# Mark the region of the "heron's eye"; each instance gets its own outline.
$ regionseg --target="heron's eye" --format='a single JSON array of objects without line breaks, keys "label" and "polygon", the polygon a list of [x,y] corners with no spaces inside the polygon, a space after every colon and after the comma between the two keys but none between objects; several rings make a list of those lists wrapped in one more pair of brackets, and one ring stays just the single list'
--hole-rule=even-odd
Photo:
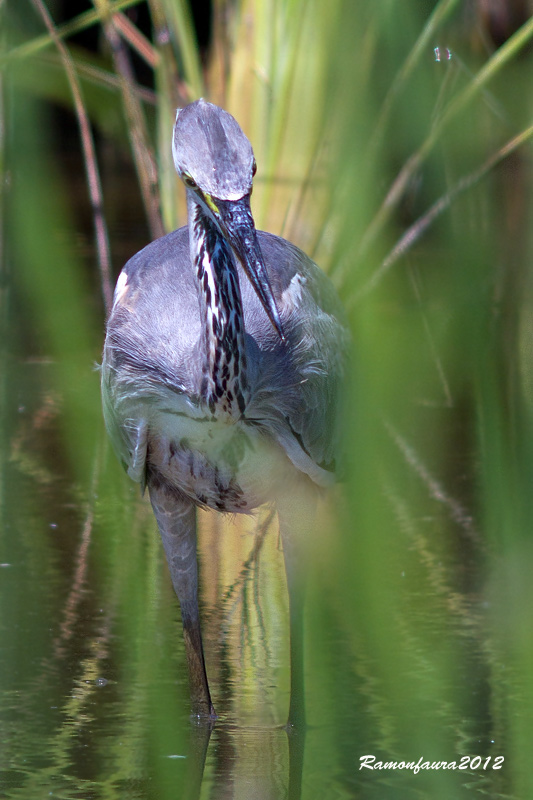
[{"label": "heron's eye", "polygon": [[189,175],[185,174],[183,174],[183,180],[186,185],[190,188],[194,189],[198,188],[196,183]]}]

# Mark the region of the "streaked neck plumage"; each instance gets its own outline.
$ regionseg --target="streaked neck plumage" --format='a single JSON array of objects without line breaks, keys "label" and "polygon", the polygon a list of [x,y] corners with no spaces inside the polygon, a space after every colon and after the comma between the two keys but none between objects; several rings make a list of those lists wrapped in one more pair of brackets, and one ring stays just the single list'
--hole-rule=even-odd
[{"label": "streaked neck plumage", "polygon": [[191,258],[196,275],[202,327],[202,346],[204,357],[201,398],[214,416],[228,416],[238,419],[243,415],[248,397],[244,328],[244,317],[238,275],[232,251],[217,227],[193,196],[188,192],[189,233]]}]

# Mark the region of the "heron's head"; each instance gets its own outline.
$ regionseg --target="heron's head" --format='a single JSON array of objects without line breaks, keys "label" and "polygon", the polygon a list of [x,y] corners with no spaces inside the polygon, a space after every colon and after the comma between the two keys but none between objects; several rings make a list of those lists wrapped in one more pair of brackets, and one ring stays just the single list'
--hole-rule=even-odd
[{"label": "heron's head", "polygon": [[250,193],[255,172],[255,161],[253,151],[250,143],[237,122],[229,113],[212,104],[201,99],[177,111],[173,135],[173,154],[176,170],[188,188],[199,189],[203,195],[231,201],[237,200]]},{"label": "heron's head", "polygon": [[172,149],[176,170],[186,186],[187,192],[202,208],[204,212],[215,224],[234,252],[256,292],[270,320],[282,339],[283,335],[280,318],[261,252],[250,207],[250,197],[256,164],[251,144],[234,118],[218,107],[201,99],[177,111],[173,134]]}]

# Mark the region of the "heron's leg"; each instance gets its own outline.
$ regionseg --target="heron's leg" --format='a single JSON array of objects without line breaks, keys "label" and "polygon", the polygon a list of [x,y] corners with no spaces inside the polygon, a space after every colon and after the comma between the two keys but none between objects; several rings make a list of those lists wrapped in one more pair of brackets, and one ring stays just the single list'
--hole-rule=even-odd
[{"label": "heron's leg", "polygon": [[289,602],[290,638],[290,664],[291,676],[288,727],[302,731],[306,726],[304,688],[304,606],[307,575],[308,554],[316,505],[312,490],[302,483],[298,490],[278,499],[277,505],[284,556]]},{"label": "heron's leg", "polygon": [[157,486],[149,482],[150,499],[159,528],[173,584],[180,604],[189,677],[193,713],[199,716],[212,718],[216,716],[211,700],[204,659],[198,601],[198,575],[196,545],[196,517],[194,504],[162,486]]}]

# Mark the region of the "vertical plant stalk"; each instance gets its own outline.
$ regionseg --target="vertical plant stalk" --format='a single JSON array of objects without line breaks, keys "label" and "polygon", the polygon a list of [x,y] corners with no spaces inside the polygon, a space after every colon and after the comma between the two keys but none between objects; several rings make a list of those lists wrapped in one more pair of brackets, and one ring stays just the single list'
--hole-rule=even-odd
[{"label": "vertical plant stalk", "polygon": [[113,290],[111,276],[111,266],[108,234],[103,209],[103,197],[93,138],[87,113],[82,98],[81,88],[72,59],[66,46],[58,35],[47,8],[42,0],[32,0],[34,6],[42,18],[52,40],[57,48],[61,58],[73,97],[80,132],[94,225],[102,294],[106,315],[110,313],[112,304]]},{"label": "vertical plant stalk", "polygon": [[[0,173],[3,177],[0,186],[0,517],[3,523],[3,516],[5,508],[5,495],[6,491],[5,474],[8,450],[7,445],[8,371],[9,323],[9,266],[5,234],[6,197],[8,189],[6,177],[6,155],[5,96],[4,92],[5,72],[0,75]],[[6,42],[7,38],[5,20],[7,2],[0,0],[0,47],[3,53],[7,51]]]},{"label": "vertical plant stalk", "polygon": [[197,99],[203,95],[205,87],[203,78],[198,46],[191,11],[191,4],[186,0],[161,0],[160,5],[167,22],[171,38],[175,41],[181,62],[181,69],[187,89],[188,102]]},{"label": "vertical plant stalk", "polygon": [[176,107],[181,107],[203,96],[211,96],[212,92],[206,92],[201,59],[189,0],[147,0],[155,32],[155,41],[159,57],[155,70],[157,105],[157,148],[160,171],[159,183],[163,218],[168,230],[186,222],[186,208],[183,189],[176,177],[169,141],[174,121]]},{"label": "vertical plant stalk", "polygon": [[[156,110],[157,118],[156,150],[158,154],[160,199],[162,216],[166,230],[171,230],[179,224],[186,224],[186,209],[183,192],[180,196],[177,185],[169,138],[174,123],[176,107],[185,105],[190,101],[186,81],[180,76],[172,44],[168,21],[160,0],[149,0],[149,7],[153,25],[155,46],[158,58],[154,67],[156,94]],[[180,219],[179,196],[183,199],[181,203],[182,218]]]},{"label": "vertical plant stalk", "polygon": [[160,210],[160,203],[156,163],[150,145],[145,120],[140,101],[135,90],[135,78],[129,57],[116,25],[108,0],[94,0],[95,6],[101,16],[104,31],[111,50],[116,72],[120,80],[122,95],[130,134],[130,138],[145,211],[152,238],[159,238],[165,233]]}]

